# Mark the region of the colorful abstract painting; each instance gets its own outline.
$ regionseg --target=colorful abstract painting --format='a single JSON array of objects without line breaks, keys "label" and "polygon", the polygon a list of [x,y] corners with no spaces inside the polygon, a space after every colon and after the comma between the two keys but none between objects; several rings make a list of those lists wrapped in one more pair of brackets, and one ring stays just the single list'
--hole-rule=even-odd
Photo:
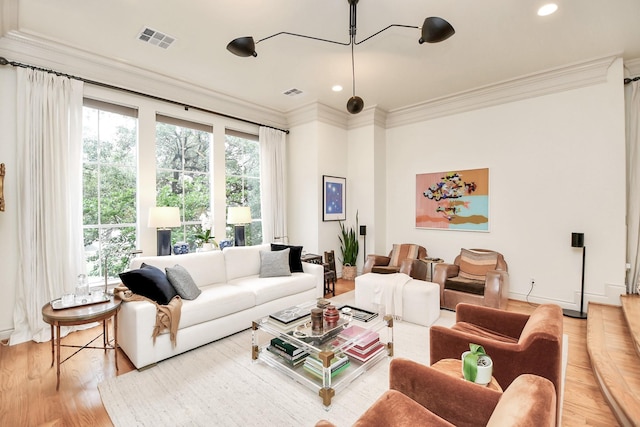
[{"label": "colorful abstract painting", "polygon": [[323,175],[323,221],[346,220],[346,193],[345,189],[346,185],[346,179],[344,178]]},{"label": "colorful abstract painting", "polygon": [[487,167],[483,169],[462,170],[434,173],[416,174],[416,227],[451,230],[474,231],[489,231],[489,171]]}]

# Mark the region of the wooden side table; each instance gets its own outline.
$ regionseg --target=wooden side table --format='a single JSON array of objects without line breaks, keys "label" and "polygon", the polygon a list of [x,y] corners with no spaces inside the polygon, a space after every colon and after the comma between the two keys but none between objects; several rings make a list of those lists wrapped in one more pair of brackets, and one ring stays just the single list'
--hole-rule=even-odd
[{"label": "wooden side table", "polygon": [[[89,305],[59,309],[53,309],[50,302],[43,306],[42,311],[43,320],[47,323],[51,325],[51,337],[52,360],[51,367],[56,361],[56,371],[57,375],[56,390],[59,390],[60,378],[60,365],[82,350],[87,348],[107,350],[112,349],[117,350],[117,326],[118,328],[117,316],[121,303],[119,298],[112,296],[109,301]],[[70,345],[61,345],[60,326],[69,326],[82,325],[102,321],[103,330],[102,333],[88,343],[82,346]],[[60,351],[61,347],[70,347],[79,349],[65,359],[61,361]],[[113,317],[114,333],[113,344],[111,347],[108,335],[107,321]],[[95,347],[90,345],[101,336],[103,337],[103,347]],[[116,371],[118,370],[117,353],[114,356]]]},{"label": "wooden side table", "polygon": [[[439,371],[447,374],[453,377],[458,378],[465,381],[462,372],[462,361],[459,359],[443,359],[430,366]],[[501,392],[503,391],[496,379],[492,376],[491,382],[485,387]],[[480,384],[476,384],[478,387],[484,387]]]}]

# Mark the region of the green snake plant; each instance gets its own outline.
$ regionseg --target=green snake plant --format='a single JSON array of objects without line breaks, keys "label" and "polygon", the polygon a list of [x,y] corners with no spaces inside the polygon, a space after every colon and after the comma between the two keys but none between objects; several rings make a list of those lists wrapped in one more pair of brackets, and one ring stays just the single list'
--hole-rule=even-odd
[{"label": "green snake plant", "polygon": [[347,228],[340,220],[339,224],[341,232],[339,236],[340,244],[340,249],[342,256],[341,263],[346,266],[355,266],[359,250],[359,245],[358,236],[355,230],[358,230],[358,212],[356,212],[356,224],[355,228],[351,227]]}]

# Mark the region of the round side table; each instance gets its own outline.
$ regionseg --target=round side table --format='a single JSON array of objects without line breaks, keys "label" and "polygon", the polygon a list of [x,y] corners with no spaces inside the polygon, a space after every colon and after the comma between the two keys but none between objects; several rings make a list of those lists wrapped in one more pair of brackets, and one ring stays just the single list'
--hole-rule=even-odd
[{"label": "round side table", "polygon": [[[106,350],[111,349],[117,350],[117,326],[118,328],[117,315],[121,304],[121,300],[113,296],[108,301],[82,306],[59,309],[54,309],[49,302],[42,307],[42,315],[45,322],[51,325],[51,334],[52,338],[51,342],[52,360],[51,367],[56,361],[57,373],[56,391],[59,389],[60,379],[60,365],[83,349],[89,348]],[[103,347],[93,347],[91,345],[100,335],[83,346],[67,345],[61,345],[60,326],[68,326],[83,325],[94,322],[102,322],[103,330],[101,335],[103,338]],[[60,351],[61,347],[72,347],[80,349],[61,362]],[[113,344],[111,347],[108,335],[107,322],[112,316],[114,332]],[[114,356],[116,371],[118,370],[117,353]]]},{"label": "round side table", "polygon": [[[458,378],[464,380],[462,373],[462,361],[459,359],[442,359],[430,366],[437,370],[447,374],[453,377]],[[503,391],[496,379],[492,376],[491,382],[486,386],[490,389],[495,390],[501,392]],[[477,384],[478,386],[483,387],[483,385]]]}]

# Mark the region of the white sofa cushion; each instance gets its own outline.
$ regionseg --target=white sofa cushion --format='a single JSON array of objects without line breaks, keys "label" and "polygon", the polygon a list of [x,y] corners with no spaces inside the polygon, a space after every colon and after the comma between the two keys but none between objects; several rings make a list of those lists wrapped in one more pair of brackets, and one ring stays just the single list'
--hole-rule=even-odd
[{"label": "white sofa cushion", "polygon": [[140,257],[132,259],[130,265],[131,269],[139,268],[143,262],[147,264],[157,267],[164,271],[168,267],[173,267],[176,265],[180,265],[188,271],[195,283],[199,288],[213,284],[226,282],[226,274],[225,257],[221,251],[210,251],[208,252],[191,253],[183,255]]},{"label": "white sofa cushion", "polygon": [[258,305],[292,295],[316,288],[316,278],[312,275],[301,273],[292,273],[292,276],[286,276],[265,278],[261,278],[257,275],[245,277],[230,281],[230,284],[251,292],[256,296],[255,304]]},{"label": "white sofa cushion", "polygon": [[[248,289],[244,289],[228,284],[216,284],[202,288],[203,293],[194,300],[189,301],[185,300],[183,303],[179,328],[182,329],[248,309],[256,306],[256,298],[255,293]],[[251,325],[244,325],[248,327]]]},{"label": "white sofa cushion", "polygon": [[226,265],[226,278],[228,282],[241,277],[259,275],[261,262],[260,251],[270,251],[270,245],[259,245],[255,246],[248,246],[228,247],[223,249],[224,258]]}]

